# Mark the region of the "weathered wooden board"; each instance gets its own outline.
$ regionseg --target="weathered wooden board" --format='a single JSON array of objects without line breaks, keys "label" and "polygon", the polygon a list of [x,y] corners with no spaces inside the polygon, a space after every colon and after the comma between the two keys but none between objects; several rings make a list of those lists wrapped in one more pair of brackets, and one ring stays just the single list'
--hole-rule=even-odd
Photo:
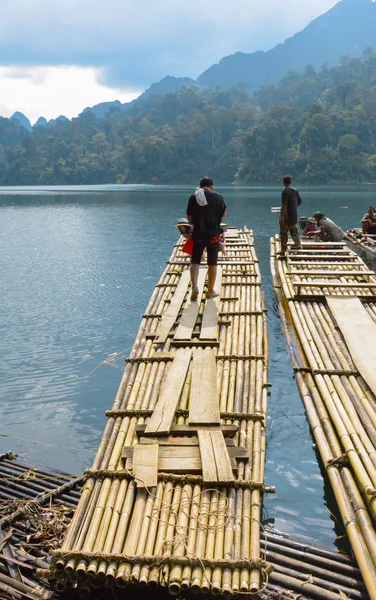
[{"label": "weathered wooden board", "polygon": [[193,330],[196,323],[204,287],[207,272],[207,268],[199,268],[198,285],[199,292],[197,300],[193,301],[189,300],[186,305],[182,315],[181,320],[174,337],[175,340],[190,340],[192,336]]},{"label": "weathered wooden board", "polygon": [[226,447],[223,435],[221,431],[211,431],[210,434],[214,452],[218,476],[218,481],[221,483],[228,483],[234,481],[234,477],[228,450]]},{"label": "weathered wooden board", "polygon": [[158,480],[157,478],[158,474],[158,445],[154,444],[145,446],[141,445],[134,446],[133,461],[134,476],[138,487],[148,487],[148,488],[157,486]]},{"label": "weathered wooden board", "polygon": [[[178,444],[174,446],[172,445],[165,445],[157,443],[159,448],[158,453],[159,460],[160,458],[179,457],[183,460],[187,458],[200,458],[199,442],[197,437],[197,444],[185,445]],[[228,446],[222,434],[220,438],[223,442],[225,446],[227,455],[231,458],[243,459],[247,459],[249,456],[246,449],[242,447],[232,445]],[[122,453],[122,458],[125,459],[132,458],[134,454],[134,449],[144,445],[140,444],[135,446],[124,446]],[[221,433],[220,431],[212,432],[209,430],[202,430],[201,434],[206,433],[210,434],[213,433],[216,435]],[[214,454],[220,446],[221,442],[217,444],[216,440],[214,446]]]},{"label": "weathered wooden board", "polygon": [[[193,436],[197,435],[198,429],[202,430],[207,428],[211,430],[215,430],[215,427],[211,425],[205,426],[179,425],[174,424],[171,428],[170,434],[173,436]],[[239,429],[237,425],[223,425],[217,428],[222,431],[225,437],[234,437]],[[148,425],[143,424],[136,426],[136,434],[140,435],[149,436],[154,434],[148,434],[146,430]]]},{"label": "weathered wooden board", "polygon": [[302,264],[303,265],[335,265],[346,265],[350,264],[354,266],[360,265],[361,263],[358,256],[348,256],[344,257],[340,256],[321,256],[323,255],[315,257],[313,256],[300,256],[295,258],[291,256],[287,257],[288,263],[294,266]]},{"label": "weathered wooden board", "polygon": [[[340,241],[342,242],[334,242],[312,241],[308,241],[301,239],[303,249],[306,248],[311,248],[309,247],[317,248],[328,247],[329,249],[333,247],[344,247],[346,246],[346,242]],[[288,246],[289,248],[293,246],[295,242],[288,242]]]},{"label": "weathered wooden board", "polygon": [[[356,288],[368,288],[372,289],[376,288],[376,283],[369,282],[367,283],[354,281],[340,282],[342,281],[334,282],[328,282],[321,280],[315,280],[311,282],[292,281],[292,285],[298,287],[323,287],[321,288],[330,287],[337,287],[341,288],[345,287]],[[339,277],[343,275],[338,275]]]},{"label": "weathered wooden board", "polygon": [[156,343],[163,343],[167,340],[168,335],[176,320],[187,291],[190,278],[190,274],[189,270],[185,270],[182,274],[171,302],[169,306],[163,314],[162,318],[156,333],[157,336]]},{"label": "weathered wooden board", "polygon": [[[200,335],[200,339],[218,339],[218,318],[220,302],[221,299],[219,295],[218,297],[210,299],[206,299]],[[216,289],[220,294],[222,282],[222,269],[219,265],[217,268]]]},{"label": "weathered wooden board", "polygon": [[189,424],[194,425],[210,424],[215,425],[220,425],[220,419],[219,400],[217,390],[216,356],[214,350],[210,348],[203,349],[199,348],[193,352],[192,369],[192,373],[189,406]]},{"label": "weathered wooden board", "polygon": [[340,329],[348,348],[353,361],[362,376],[365,380],[372,391],[376,394],[376,324],[367,312],[360,300],[356,297],[335,297],[327,296],[327,301],[330,309]]},{"label": "weathered wooden board", "polygon": [[192,353],[191,349],[181,349],[178,350],[165,379],[161,387],[161,391],[155,408],[146,429],[146,434],[161,435],[165,435],[169,433],[171,428],[175,413],[186,378]]},{"label": "weathered wooden board", "polygon": [[[187,436],[174,436],[171,435],[152,438],[154,437],[141,437],[139,441],[140,444],[150,444],[154,443],[159,445],[174,446],[178,445],[185,446],[198,446],[199,443],[197,435]],[[227,446],[235,446],[235,439],[227,437],[225,440]]]},{"label": "weathered wooden board", "polygon": [[310,276],[330,277],[355,276],[363,276],[375,275],[374,271],[368,270],[351,270],[336,271],[310,270],[306,269],[304,270],[300,270],[293,269],[289,272],[293,275]]},{"label": "weathered wooden board", "polygon": [[[180,457],[171,457],[167,458],[160,458],[158,461],[158,471],[166,472],[170,472],[178,474],[191,473],[196,473],[201,474],[202,470],[202,465],[201,458],[189,458],[183,459]],[[126,469],[130,471],[133,470],[133,459],[129,457],[126,461]],[[230,459],[229,458],[232,470],[237,471],[237,464],[235,459]]]},{"label": "weathered wooden board", "polygon": [[218,483],[222,484],[234,481],[232,460],[226,447],[223,435],[221,431],[199,430],[198,435],[204,482],[207,483]]},{"label": "weathered wooden board", "polygon": [[[319,246],[311,249],[304,247],[298,250],[294,250],[290,248],[288,251],[294,256],[301,256],[301,254],[306,254],[312,257],[314,255],[323,255],[327,254],[331,255],[350,255],[354,252],[347,248],[336,248],[324,247],[320,248]],[[324,246],[324,244],[321,245]]]},{"label": "weathered wooden board", "polygon": [[202,468],[204,483],[218,483],[218,474],[210,430],[198,430],[199,449],[201,458]]}]

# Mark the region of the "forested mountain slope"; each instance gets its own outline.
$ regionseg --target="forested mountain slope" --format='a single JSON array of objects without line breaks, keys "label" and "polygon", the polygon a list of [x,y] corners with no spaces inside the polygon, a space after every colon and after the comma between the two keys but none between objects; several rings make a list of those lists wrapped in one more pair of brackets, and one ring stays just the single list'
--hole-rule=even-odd
[{"label": "forested mountain slope", "polygon": [[201,91],[197,88],[182,88],[179,92],[162,96],[150,96],[141,104],[135,104],[126,112],[115,109],[103,120],[88,112],[71,121],[57,120],[52,126],[35,128],[31,133],[6,119],[0,119],[0,185],[132,183],[191,183],[208,173],[221,183],[279,182],[282,175],[289,172],[303,182],[371,182],[376,180],[376,55],[369,48],[362,59],[344,59],[341,67],[323,68],[318,72],[308,66],[303,73],[291,71],[277,84],[266,85],[252,97],[240,87],[229,90]]}]

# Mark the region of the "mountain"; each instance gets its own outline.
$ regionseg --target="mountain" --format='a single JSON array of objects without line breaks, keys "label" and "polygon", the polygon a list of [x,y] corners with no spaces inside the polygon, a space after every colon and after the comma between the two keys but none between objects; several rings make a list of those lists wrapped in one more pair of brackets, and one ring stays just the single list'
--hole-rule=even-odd
[{"label": "mountain", "polygon": [[29,120],[23,113],[16,111],[10,118],[9,120],[14,123],[17,123],[29,131],[33,130]]},{"label": "mountain", "polygon": [[[176,92],[184,86],[189,87],[196,86],[202,89],[230,88],[243,84],[247,92],[254,92],[269,83],[277,83],[290,69],[303,71],[308,66],[319,68],[326,63],[330,66],[338,65],[342,56],[359,57],[367,47],[376,48],[376,3],[372,0],[342,0],[330,10],[309,23],[303,30],[267,52],[260,51],[249,54],[238,52],[225,58],[202,73],[196,81],[190,78],[168,76],[158,82],[153,84],[135,100],[129,103],[122,103],[118,100],[101,103],[84,109],[84,113],[91,111],[97,118],[103,118],[113,109],[124,111],[154,95],[163,95]],[[30,121],[21,113],[17,112],[10,119],[17,120],[25,129],[31,130]],[[49,126],[62,118],[59,117],[48,122]]]},{"label": "mountain", "polygon": [[48,125],[47,124],[47,120],[43,117],[41,115],[36,122],[33,127],[44,126]]},{"label": "mountain", "polygon": [[61,115],[55,119],[50,119],[47,124],[48,125],[52,125],[61,122],[67,122],[71,121],[66,117],[67,116]]},{"label": "mountain", "polygon": [[169,93],[173,93],[179,90],[182,86],[188,87],[192,87],[196,83],[193,79],[186,77],[178,77],[166,76],[165,78],[158,82],[151,85],[137,100],[141,100],[149,97],[152,95],[165,95]]},{"label": "mountain", "polygon": [[91,112],[94,113],[97,118],[104,118],[111,108],[121,109],[122,106],[125,106],[118,100],[108,102],[103,102],[95,105],[91,107],[88,107],[83,110],[83,113]]},{"label": "mountain", "polygon": [[111,102],[106,102],[100,103],[92,107],[88,107],[84,109],[83,113],[92,112],[98,118],[103,118],[112,109],[126,110],[136,102],[139,102],[153,95],[164,95],[178,91],[182,86],[190,87],[195,84],[195,80],[185,77],[178,78],[170,76],[167,76],[159,82],[153,84],[135,100],[128,103],[122,103],[118,100]]},{"label": "mountain", "polygon": [[303,70],[308,65],[318,68],[324,64],[337,65],[342,55],[349,55],[353,57],[359,57],[367,46],[376,47],[376,4],[371,0],[342,0],[330,10],[313,21],[303,30],[267,52],[260,51],[249,54],[240,52],[224,58],[217,64],[211,67],[199,76],[196,83],[202,88],[214,88],[218,86],[225,88],[230,88],[244,82],[249,91],[255,91],[263,85],[276,82],[290,69]]}]

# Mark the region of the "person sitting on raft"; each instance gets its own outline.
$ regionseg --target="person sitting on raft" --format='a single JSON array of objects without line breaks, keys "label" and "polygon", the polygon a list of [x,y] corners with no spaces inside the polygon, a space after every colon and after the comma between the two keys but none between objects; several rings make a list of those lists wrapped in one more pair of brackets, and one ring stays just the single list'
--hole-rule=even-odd
[{"label": "person sitting on raft", "polygon": [[311,232],[317,232],[316,219],[312,217],[307,219],[307,223],[304,229],[303,235],[304,233],[305,237],[307,235]]},{"label": "person sitting on raft", "polygon": [[368,211],[364,216],[362,220],[362,229],[363,235],[376,235],[376,212],[374,206],[369,206]]},{"label": "person sitting on raft", "polygon": [[177,223],[176,226],[179,230],[183,237],[186,239],[192,234],[193,226],[188,220],[187,218],[180,218]]},{"label": "person sitting on raft", "polygon": [[321,212],[316,212],[313,216],[316,222],[316,230],[308,232],[309,237],[317,235],[321,241],[326,242],[338,242],[342,241],[345,235],[344,231],[323,213]]}]

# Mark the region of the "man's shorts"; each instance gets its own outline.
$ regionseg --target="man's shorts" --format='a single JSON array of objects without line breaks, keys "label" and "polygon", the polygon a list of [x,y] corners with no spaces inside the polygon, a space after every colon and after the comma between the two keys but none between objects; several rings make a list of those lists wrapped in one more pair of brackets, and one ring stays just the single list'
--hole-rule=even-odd
[{"label": "man's shorts", "polygon": [[192,256],[191,263],[200,265],[202,257],[205,247],[207,250],[207,262],[208,266],[217,266],[219,247],[219,241],[211,244],[210,239],[197,240],[199,239],[194,239],[194,243]]}]

